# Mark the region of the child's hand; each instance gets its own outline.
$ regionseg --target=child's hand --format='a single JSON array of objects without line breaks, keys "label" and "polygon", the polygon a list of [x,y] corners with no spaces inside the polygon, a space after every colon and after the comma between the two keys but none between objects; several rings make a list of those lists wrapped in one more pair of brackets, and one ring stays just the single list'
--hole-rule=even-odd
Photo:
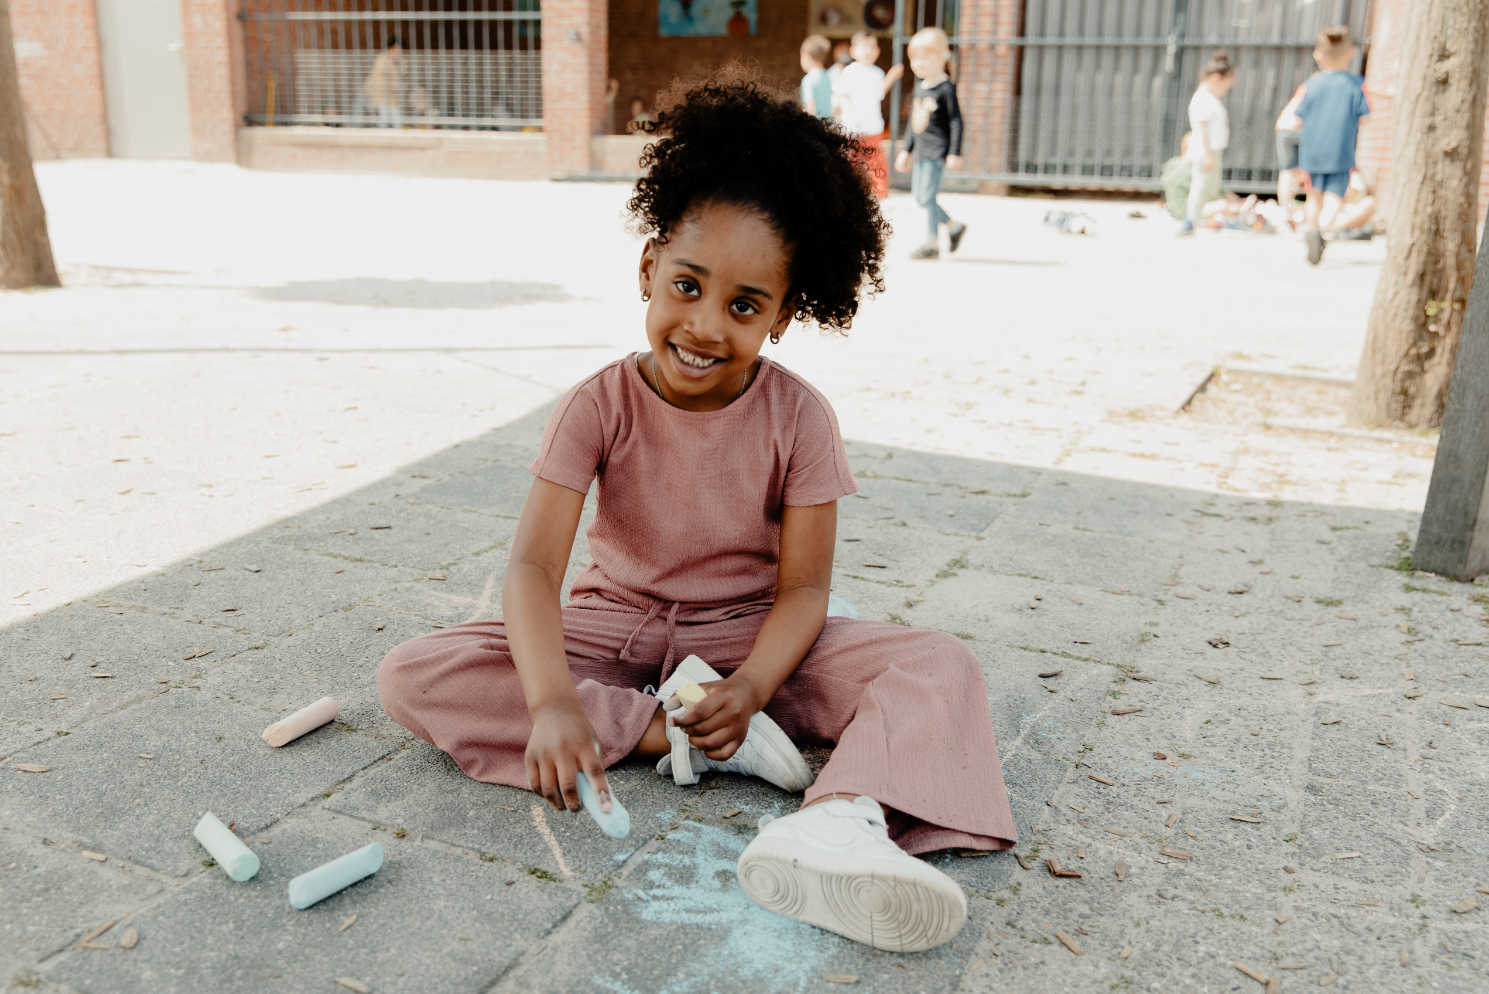
[{"label": "child's hand", "polygon": [[741,746],[748,732],[750,719],[762,706],[756,699],[756,688],[747,680],[734,675],[722,680],[701,684],[708,697],[689,709],[672,713],[671,723],[686,730],[691,744],[703,751],[708,758],[716,760],[729,760]]},{"label": "child's hand", "polygon": [[946,159],[947,168],[953,170],[958,170],[962,167],[964,160],[962,156],[958,155],[948,155]]},{"label": "child's hand", "polygon": [[905,69],[903,64],[896,64],[886,71],[884,83],[886,90],[903,77]]},{"label": "child's hand", "polygon": [[895,162],[895,169],[899,172],[906,172],[910,170],[911,164],[911,156],[909,152],[901,150],[897,155]]},{"label": "child's hand", "polygon": [[582,807],[578,796],[576,772],[582,770],[599,796],[602,810],[608,814],[611,807],[610,793],[596,745],[596,736],[577,699],[550,704],[533,715],[533,730],[524,756],[531,789],[543,797],[558,810],[578,811]]}]

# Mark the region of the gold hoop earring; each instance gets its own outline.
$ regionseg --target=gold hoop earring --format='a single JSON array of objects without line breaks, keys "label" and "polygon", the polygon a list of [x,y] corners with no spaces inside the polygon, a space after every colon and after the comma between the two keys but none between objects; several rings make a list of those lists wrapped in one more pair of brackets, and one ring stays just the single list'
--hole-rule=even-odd
[{"label": "gold hoop earring", "polygon": [[771,332],[769,337],[772,344],[778,344],[781,339],[781,333],[777,331]]},{"label": "gold hoop earring", "polygon": [[643,289],[641,293],[641,300],[648,303],[651,298],[651,293],[647,290]]}]

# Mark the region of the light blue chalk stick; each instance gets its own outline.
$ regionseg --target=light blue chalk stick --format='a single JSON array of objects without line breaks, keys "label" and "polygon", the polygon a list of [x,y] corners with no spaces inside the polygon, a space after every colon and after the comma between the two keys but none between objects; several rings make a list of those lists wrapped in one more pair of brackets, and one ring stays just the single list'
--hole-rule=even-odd
[{"label": "light blue chalk stick", "polygon": [[630,830],[630,821],[628,812],[612,791],[611,798],[612,810],[608,815],[601,810],[599,796],[582,771],[577,774],[577,788],[581,804],[605,834],[618,839],[626,838]]},{"label": "light blue chalk stick", "polygon": [[260,859],[230,830],[212,812],[206,812],[193,829],[193,835],[210,854],[216,862],[234,881],[241,882],[251,879],[260,869]]},{"label": "light blue chalk stick", "polygon": [[331,895],[377,872],[383,863],[383,851],[380,843],[373,843],[293,878],[287,887],[290,904],[297,909],[305,909]]}]

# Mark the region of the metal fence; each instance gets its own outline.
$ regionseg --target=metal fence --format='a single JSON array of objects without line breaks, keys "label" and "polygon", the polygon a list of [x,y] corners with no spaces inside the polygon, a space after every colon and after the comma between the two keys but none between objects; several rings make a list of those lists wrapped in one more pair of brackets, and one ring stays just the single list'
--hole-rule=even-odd
[{"label": "metal fence", "polygon": [[[1364,31],[1367,0],[1024,0],[1019,33],[999,35],[979,24],[959,23],[954,0],[902,0],[895,42],[897,59],[915,24],[944,24],[952,34],[965,131],[966,178],[1031,186],[1158,189],[1162,162],[1178,154],[1181,137],[1188,130],[1187,105],[1199,82],[1200,69],[1214,48],[1226,47],[1236,68],[1236,83],[1227,98],[1232,135],[1223,160],[1223,183],[1237,192],[1263,192],[1276,187],[1275,120],[1299,84],[1316,70],[1310,56],[1318,30],[1331,24],[1349,24],[1358,42]],[[903,129],[903,116],[891,122],[896,139]]]},{"label": "metal fence", "polygon": [[[246,0],[245,9],[250,124],[522,130],[542,127],[539,0]],[[397,52],[389,52],[390,40],[402,41]]]}]

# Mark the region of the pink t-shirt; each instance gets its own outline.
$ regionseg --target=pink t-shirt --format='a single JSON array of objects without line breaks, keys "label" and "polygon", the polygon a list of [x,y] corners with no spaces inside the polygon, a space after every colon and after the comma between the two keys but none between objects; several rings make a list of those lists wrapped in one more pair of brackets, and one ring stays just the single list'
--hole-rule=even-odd
[{"label": "pink t-shirt", "polygon": [[529,469],[538,477],[584,494],[598,475],[598,512],[587,534],[593,563],[576,578],[570,598],[590,594],[634,604],[637,593],[665,602],[718,607],[771,601],[777,579],[782,507],[821,505],[857,491],[833,410],[825,398],[797,375],[766,359],[744,395],[719,411],[699,413],[679,409],[662,400],[644,381],[634,354],[606,366],[574,387],[562,398],[547,423],[539,454]]}]

